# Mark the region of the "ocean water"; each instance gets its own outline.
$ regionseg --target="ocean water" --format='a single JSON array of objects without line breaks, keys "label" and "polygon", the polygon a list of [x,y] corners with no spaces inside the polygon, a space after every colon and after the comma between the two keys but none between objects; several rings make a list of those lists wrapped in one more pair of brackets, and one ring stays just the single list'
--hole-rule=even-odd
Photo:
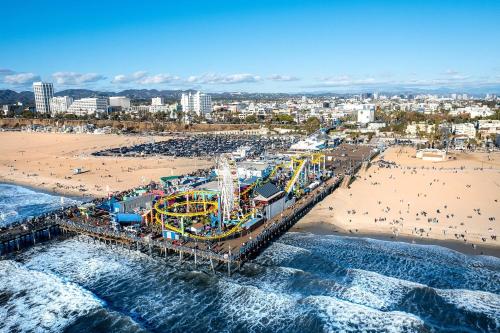
[{"label": "ocean water", "polygon": [[37,215],[60,208],[63,205],[70,205],[78,203],[78,201],[72,198],[63,198],[45,193],[35,191],[31,189],[14,185],[0,183],[0,227],[5,227],[15,221],[21,220],[28,217]]},{"label": "ocean water", "polygon": [[268,247],[260,256],[243,266],[241,271],[229,277],[223,273],[209,274],[207,265],[197,269],[190,265],[180,265],[175,255],[164,259],[153,259],[143,254],[72,239],[41,244],[11,259],[0,262],[0,332],[291,332],[498,332],[500,328],[500,259],[486,256],[469,256],[438,246],[425,246],[368,239],[289,232]]}]

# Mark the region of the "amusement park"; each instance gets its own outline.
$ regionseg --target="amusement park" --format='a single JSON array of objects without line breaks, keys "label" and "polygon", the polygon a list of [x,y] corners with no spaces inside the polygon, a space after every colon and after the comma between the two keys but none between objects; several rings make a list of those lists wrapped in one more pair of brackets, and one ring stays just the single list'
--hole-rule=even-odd
[{"label": "amusement park", "polygon": [[368,146],[341,144],[335,140],[328,140],[326,133],[320,131],[305,141],[293,144],[286,150],[262,153],[257,155],[244,152],[252,147],[238,146],[234,152],[224,152],[214,158],[214,168],[206,170],[199,170],[189,175],[174,175],[161,177],[159,182],[152,182],[147,185],[121,193],[110,193],[107,198],[81,205],[76,215],[85,216],[88,224],[101,227],[105,226],[116,232],[122,232],[142,238],[160,239],[178,244],[220,244],[225,241],[241,246],[271,220],[285,216],[285,212],[295,208],[297,202],[306,200],[310,193],[318,188],[325,188],[326,182],[338,181],[358,167],[373,154],[373,149]]},{"label": "amusement park", "polygon": [[[210,176],[194,184],[186,184],[164,188],[165,196],[159,196],[152,206],[150,221],[161,227],[162,235],[167,238],[186,237],[199,240],[221,240],[236,236],[255,227],[279,214],[303,195],[319,185],[325,177],[330,176],[325,167],[325,155],[320,153],[312,153],[292,156],[270,162],[246,162],[239,165],[230,154],[222,154],[217,161],[217,166]],[[166,180],[171,184],[182,184],[179,178]]]}]

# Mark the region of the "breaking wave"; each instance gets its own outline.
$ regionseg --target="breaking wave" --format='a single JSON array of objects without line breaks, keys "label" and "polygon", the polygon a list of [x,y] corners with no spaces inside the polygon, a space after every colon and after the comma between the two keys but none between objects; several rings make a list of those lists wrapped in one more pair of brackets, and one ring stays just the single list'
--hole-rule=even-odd
[{"label": "breaking wave", "polygon": [[247,263],[230,277],[220,272],[216,274],[208,273],[207,263],[196,268],[187,264],[180,264],[176,256],[153,259],[143,254],[119,248],[113,248],[82,238],[40,244],[10,260],[0,261],[0,318],[6,318],[0,325],[0,331],[113,332],[288,332],[397,332],[470,331],[497,332],[500,328],[500,259],[491,257],[465,255],[445,248],[366,239],[290,232],[271,245],[257,258]]},{"label": "breaking wave", "polygon": [[32,216],[34,216],[60,208],[61,204],[66,205],[76,204],[80,201],[70,198],[63,198],[61,202],[61,196],[52,195],[45,193],[35,191],[28,188],[7,184],[0,183],[0,227],[4,227],[9,225],[16,221]]}]

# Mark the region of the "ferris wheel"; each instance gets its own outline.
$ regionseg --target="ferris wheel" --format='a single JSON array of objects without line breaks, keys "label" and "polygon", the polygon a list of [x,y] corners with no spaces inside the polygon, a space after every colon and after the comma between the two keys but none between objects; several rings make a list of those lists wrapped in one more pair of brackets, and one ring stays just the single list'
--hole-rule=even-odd
[{"label": "ferris wheel", "polygon": [[231,154],[221,154],[217,161],[218,188],[220,193],[220,208],[223,222],[231,220],[231,213],[239,209],[239,182],[236,163]]}]

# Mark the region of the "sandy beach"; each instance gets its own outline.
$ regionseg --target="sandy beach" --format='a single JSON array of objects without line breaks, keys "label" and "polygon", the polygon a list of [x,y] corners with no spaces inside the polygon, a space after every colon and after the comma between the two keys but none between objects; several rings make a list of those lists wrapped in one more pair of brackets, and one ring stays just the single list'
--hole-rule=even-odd
[{"label": "sandy beach", "polygon": [[[442,240],[460,242],[474,249],[500,246],[500,239],[495,239],[500,230],[497,218],[500,219],[500,154],[474,153],[463,153],[449,154],[453,158],[442,162],[423,161],[414,157],[415,149],[407,147],[392,147],[376,158],[368,169],[360,172],[349,188],[340,188],[317,205],[293,229],[297,231],[317,231],[318,225],[323,230],[353,235],[376,235],[409,240]],[[382,167],[381,159],[390,163],[391,167]]]},{"label": "sandy beach", "polygon": [[[61,194],[94,197],[105,196],[110,192],[124,190],[154,181],[159,181],[159,177],[189,173],[197,169],[211,166],[213,162],[200,159],[161,157],[132,158],[124,157],[96,157],[91,155],[92,152],[109,148],[137,144],[153,140],[166,140],[166,137],[103,135],[50,133],[0,132],[0,181],[25,185]],[[84,172],[77,175],[72,174],[75,168],[81,168]]]}]

